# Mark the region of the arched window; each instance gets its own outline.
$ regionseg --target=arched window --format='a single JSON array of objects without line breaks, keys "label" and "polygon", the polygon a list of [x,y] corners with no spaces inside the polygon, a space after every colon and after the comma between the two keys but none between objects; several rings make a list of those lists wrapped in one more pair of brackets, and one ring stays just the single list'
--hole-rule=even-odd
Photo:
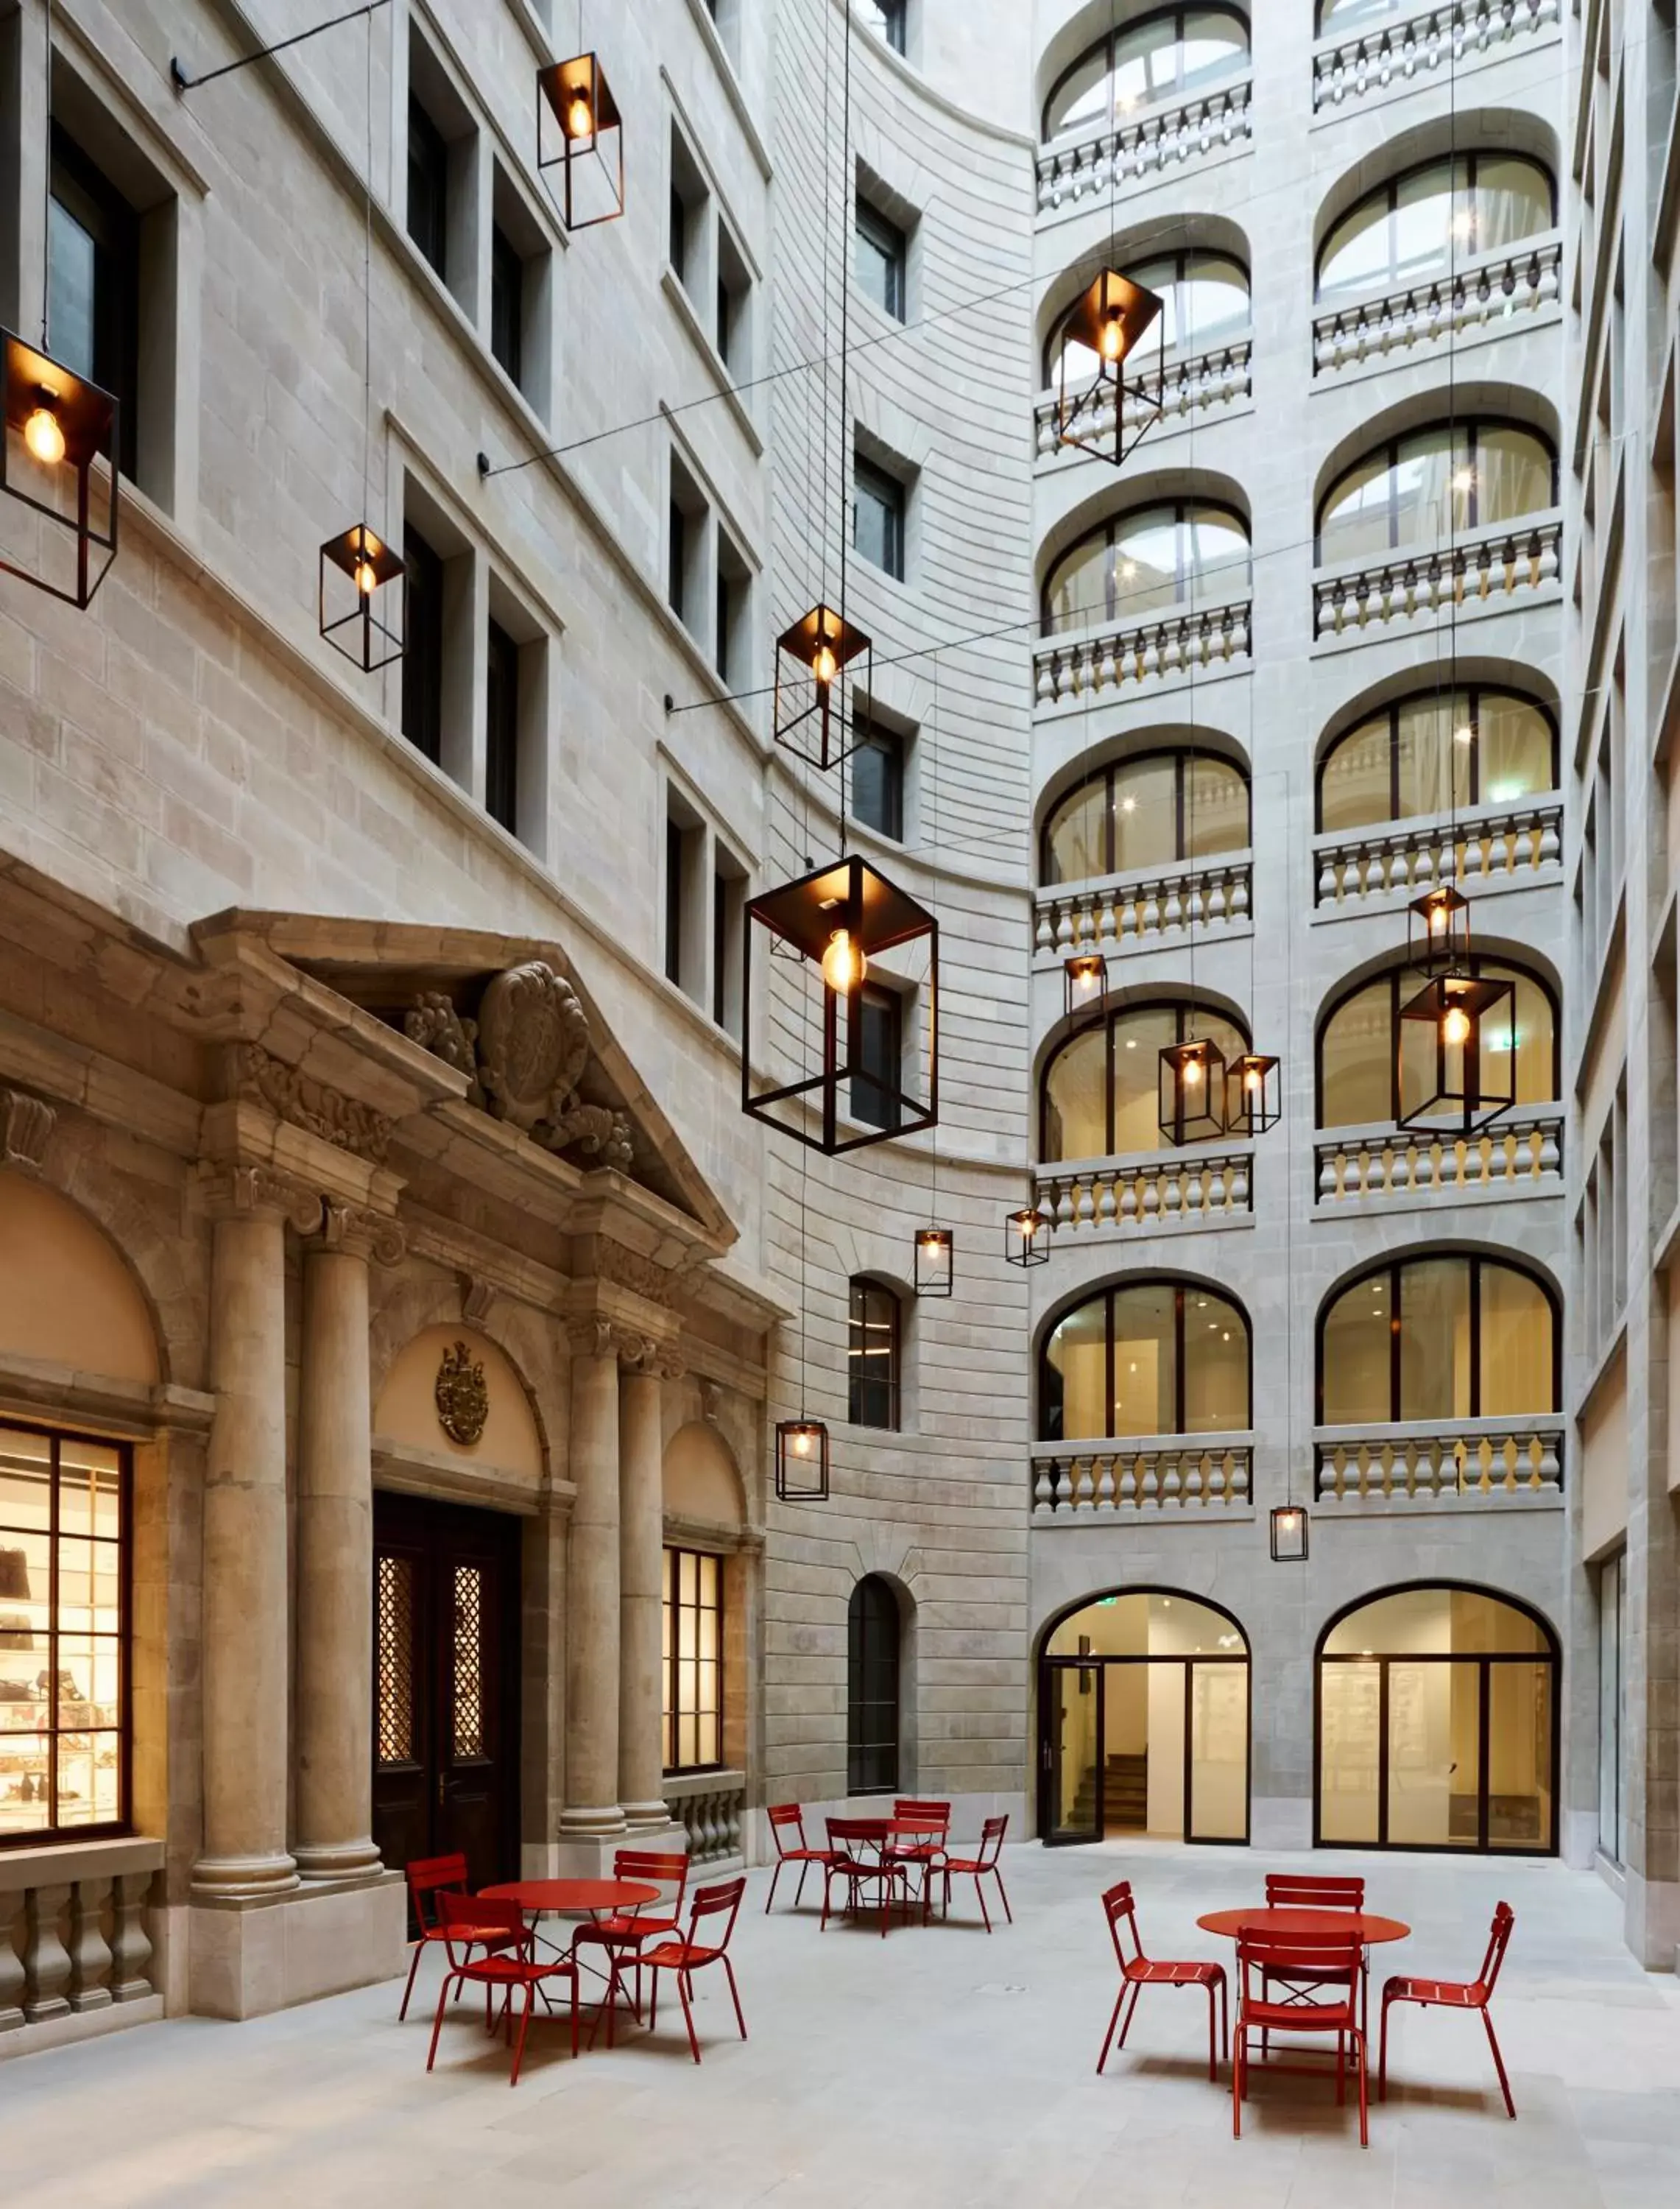
[{"label": "arched window", "polygon": [[1547,709],[1510,691],[1478,686],[1406,697],[1365,719],[1334,740],[1318,771],[1318,827],[1321,832],[1346,830],[1384,822],[1447,813],[1456,808],[1514,804],[1558,787],[1557,730]]},{"label": "arched window", "polygon": [[[1318,1040],[1318,1126],[1326,1129],[1396,1123],[1436,1092],[1438,1073],[1435,1031],[1416,1020],[1402,1020],[1400,1008],[1421,987],[1421,977],[1411,969],[1397,969],[1357,985],[1336,1002],[1322,1025]],[[1512,981],[1515,990],[1515,1072],[1514,1104],[1519,1106],[1553,1102],[1562,1094],[1556,1000],[1546,984],[1521,966],[1477,955],[1467,962],[1476,975]],[[1487,1023],[1481,1042],[1483,1094],[1504,1095],[1512,1029],[1502,1017]],[[1442,1115],[1462,1114],[1461,1104],[1442,1104]]]},{"label": "arched window", "polygon": [[1250,1048],[1248,1035],[1238,1025],[1202,1008],[1173,1002],[1129,1005],[1111,1012],[1102,1024],[1081,1029],[1060,1046],[1045,1067],[1042,1086],[1039,1156],[1043,1164],[1122,1155],[1168,1147],[1160,1123],[1159,1050],[1187,1040],[1190,1033],[1212,1039],[1228,1062]]},{"label": "arched window", "polygon": [[1506,1261],[1455,1254],[1431,1254],[1384,1263],[1359,1276],[1328,1305],[1320,1320],[1318,1345],[1318,1420],[1325,1427],[1532,1416],[1556,1412],[1560,1400],[1560,1333],[1552,1295],[1536,1276]]},{"label": "arched window", "polygon": [[1550,509],[1557,503],[1557,462],[1550,442],[1536,430],[1509,423],[1471,418],[1452,425],[1438,423],[1391,441],[1363,458],[1342,475],[1320,503],[1316,556],[1320,564],[1385,557],[1392,551],[1436,542],[1445,536],[1498,524]]},{"label": "arched window", "polygon": [[1350,1608],[1333,1620],[1321,1640],[1317,1667],[1317,1764],[1315,1840],[1318,1845],[1429,1848],[1473,1853],[1550,1853],[1556,1848],[1556,1797],[1558,1747],[1557,1646],[1549,1627],[1529,1609],[1483,1588],[1442,1583],[1394,1588]]},{"label": "arched window", "polygon": [[847,1791],[849,1795],[895,1791],[900,1783],[901,1616],[895,1591],[883,1577],[873,1574],[860,1580],[853,1588],[848,1610],[847,1694]]},{"label": "arched window", "polygon": [[1147,1279],[1099,1292],[1067,1312],[1046,1336],[1039,1359],[1040,1439],[1051,1441],[1238,1431],[1250,1424],[1250,1349],[1248,1321],[1240,1307],[1213,1287]]},{"label": "arched window", "polygon": [[1042,134],[1047,140],[1070,130],[1100,130],[1153,101],[1196,95],[1213,88],[1246,68],[1249,51],[1248,23],[1234,7],[1201,5],[1167,7],[1111,33],[1090,48],[1057,79],[1045,105]]},{"label": "arched window", "polygon": [[[1162,308],[1140,349],[1127,356],[1129,374],[1148,369],[1165,353],[1201,352],[1230,343],[1249,332],[1251,318],[1249,275],[1241,261],[1212,250],[1187,250],[1131,263],[1121,272],[1161,298]],[[1079,309],[1076,299],[1056,323],[1044,352],[1044,387],[1058,386],[1063,354],[1067,354],[1066,379],[1070,390],[1087,384],[1105,365],[1091,347],[1075,341],[1069,349],[1064,336],[1068,319]]]},{"label": "arched window", "polygon": [[1045,820],[1040,837],[1041,880],[1045,886],[1090,879],[1244,849],[1249,841],[1249,792],[1243,770],[1224,759],[1178,749],[1136,755],[1098,770],[1063,796]]},{"label": "arched window", "polygon": [[892,1289],[867,1277],[855,1277],[850,1283],[848,1364],[848,1419],[853,1424],[895,1431],[900,1424],[901,1317],[900,1299]]},{"label": "arched window", "polygon": [[1549,172],[1537,160],[1508,152],[1447,156],[1412,169],[1362,197],[1329,231],[1317,256],[1316,295],[1320,300],[1400,289],[1444,276],[1467,259],[1489,255],[1554,228],[1557,222],[1555,187]]},{"label": "arched window", "polygon": [[1248,527],[1234,510],[1210,503],[1184,501],[1132,509],[1096,527],[1060,557],[1047,578],[1042,595],[1043,629],[1046,635],[1135,617],[1200,598],[1216,599],[1247,590],[1250,574]]}]

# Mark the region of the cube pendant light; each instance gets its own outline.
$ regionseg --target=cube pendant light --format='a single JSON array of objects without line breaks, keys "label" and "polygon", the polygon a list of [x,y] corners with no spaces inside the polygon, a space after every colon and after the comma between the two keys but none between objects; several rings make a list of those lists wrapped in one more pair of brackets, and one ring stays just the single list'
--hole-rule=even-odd
[{"label": "cube pendant light", "polygon": [[866,697],[873,695],[872,639],[830,606],[820,602],[778,638],[773,731],[776,743],[826,773],[850,754],[855,745],[852,716],[834,694],[843,670],[861,657],[864,661],[862,688]]},{"label": "cube pendant light", "polygon": [[1082,1027],[1101,1020],[1108,980],[1108,960],[1102,954],[1078,953],[1063,960],[1064,986],[1064,1017],[1071,1027]]},{"label": "cube pendant light", "polygon": [[829,1494],[829,1436],[826,1424],[803,1415],[795,1419],[779,1422],[775,1432],[775,1493],[782,1502],[826,1502]]},{"label": "cube pendant light", "polygon": [[[1064,322],[1056,397],[1056,424],[1058,443],[1087,451],[1119,467],[1163,412],[1160,397],[1127,376],[1128,364],[1161,311],[1161,298],[1113,269],[1104,269]],[[1081,389],[1069,388],[1069,353],[1077,345],[1094,354],[1098,365],[1094,380]],[[1124,418],[1128,399],[1143,405],[1143,416],[1129,440]]]},{"label": "cube pendant light", "polygon": [[1026,1267],[1048,1263],[1053,1224],[1049,1214],[1033,1204],[1009,1213],[1004,1223],[1006,1262]]},{"label": "cube pendant light", "polygon": [[[1417,1023],[1430,1032],[1424,1041],[1424,1058],[1431,1070],[1427,1093],[1409,1104],[1402,1088],[1400,1126],[1458,1123],[1466,1135],[1484,1127],[1514,1103],[1516,1045],[1514,985],[1508,980],[1454,971],[1435,977],[1400,1008],[1401,1023]],[[1400,1045],[1400,1071],[1403,1082],[1408,1057]]]},{"label": "cube pendant light", "polygon": [[1442,882],[1410,902],[1408,906],[1407,962],[1431,974],[1464,966],[1470,954],[1469,900],[1452,882]]},{"label": "cube pendant light", "polygon": [[1310,1554],[1310,1520],[1306,1508],[1291,1502],[1273,1508],[1270,1513],[1270,1554],[1273,1562],[1306,1562]]},{"label": "cube pendant light", "polygon": [[1223,1055],[1211,1041],[1203,1038],[1162,1048],[1159,1053],[1159,1124],[1166,1141],[1175,1147],[1219,1137],[1225,1131],[1226,1062]]},{"label": "cube pendant light", "polygon": [[1268,1131],[1281,1117],[1280,1059],[1249,1050],[1229,1062],[1225,1072],[1225,1132],[1231,1135],[1252,1136]]},{"label": "cube pendant light", "polygon": [[558,168],[562,175],[561,209],[568,232],[617,219],[623,214],[625,201],[622,119],[596,53],[588,52],[537,70],[539,172]]},{"label": "cube pendant light", "polygon": [[27,535],[28,551],[9,528],[0,551],[0,569],[85,611],[117,554],[121,483],[117,461],[119,410],[117,398],[11,332],[0,331],[0,352],[3,356],[3,434],[0,436],[0,494],[39,519]]},{"label": "cube pendant light", "polygon": [[954,1293],[954,1233],[949,1228],[931,1225],[917,1229],[914,1237],[913,1290],[918,1298],[950,1298]]},{"label": "cube pendant light", "polygon": [[320,547],[320,635],[364,672],[375,671],[402,657],[406,637],[406,567],[400,557],[364,523],[357,523]]}]

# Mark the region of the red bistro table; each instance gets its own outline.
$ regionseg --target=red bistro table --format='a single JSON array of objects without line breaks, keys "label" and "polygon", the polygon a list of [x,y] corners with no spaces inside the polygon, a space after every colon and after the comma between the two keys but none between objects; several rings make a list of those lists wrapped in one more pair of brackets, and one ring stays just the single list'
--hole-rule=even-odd
[{"label": "red bistro table", "polygon": [[[918,1867],[924,1875],[923,1914],[927,1917],[934,1857],[942,1854],[948,1832],[948,1821],[924,1817],[830,1818],[826,1823],[830,1830],[837,1824],[845,1829],[847,1845],[875,1849],[875,1867],[848,1882],[852,1888],[871,1878],[876,1882],[881,1899],[882,1932],[884,1938],[889,1914],[891,1881],[896,1872],[904,1871],[906,1880],[906,1908],[910,1907],[908,1869]],[[824,1915],[827,1919],[828,1881],[825,1875]]]},{"label": "red bistro table", "polygon": [[[631,1911],[659,1899],[661,1889],[648,1882],[615,1879],[557,1878],[514,1881],[489,1887],[480,1891],[485,1899],[514,1902],[532,1917],[533,1937],[536,1920],[547,1912],[594,1916]],[[606,1974],[595,1973],[607,1979],[606,2001],[612,2001],[617,1979],[615,1959],[613,1971]],[[564,1953],[556,1943],[547,1943],[557,1956]]]},{"label": "red bistro table", "polygon": [[1197,1919],[1198,1927],[1211,1934],[1239,1941],[1246,1934],[1285,1939],[1292,1935],[1314,1939],[1333,1939],[1354,1935],[1366,1948],[1407,1938],[1412,1929],[1402,1921],[1370,1912],[1284,1906],[1253,1905],[1208,1912]]}]

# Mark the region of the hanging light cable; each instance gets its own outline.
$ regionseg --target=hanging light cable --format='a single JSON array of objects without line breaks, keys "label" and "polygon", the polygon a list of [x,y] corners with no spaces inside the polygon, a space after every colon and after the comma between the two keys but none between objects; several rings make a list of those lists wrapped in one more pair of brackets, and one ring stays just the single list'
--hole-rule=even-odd
[{"label": "hanging light cable", "polygon": [[[916,1231],[913,1239],[912,1288],[918,1298],[949,1299],[954,1293],[954,1233],[951,1227],[939,1223],[937,1195],[938,1144],[936,1129],[930,1133],[929,1221]],[[940,711],[940,668],[936,654],[933,661],[933,697],[929,725],[930,740],[926,773],[923,779],[927,795],[928,849],[937,858],[938,737]]]}]

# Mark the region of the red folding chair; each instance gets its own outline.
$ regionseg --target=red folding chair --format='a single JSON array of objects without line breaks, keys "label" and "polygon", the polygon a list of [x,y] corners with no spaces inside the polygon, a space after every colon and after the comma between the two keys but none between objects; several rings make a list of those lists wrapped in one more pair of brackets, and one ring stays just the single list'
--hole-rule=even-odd
[{"label": "red folding chair", "polygon": [[406,1868],[408,1893],[418,1929],[400,2012],[400,2021],[405,2019],[422,1953],[429,1945],[444,1944],[448,1951],[448,1972],[453,1976],[457,1960],[455,1949],[461,1949],[463,1959],[475,1947],[487,1953],[527,1952],[530,1940],[521,1918],[516,1940],[505,1934],[468,1935],[458,1927],[452,1934],[444,1929],[439,1907],[442,1897],[449,1893],[459,1898],[467,1895],[467,1864],[465,1854],[458,1853],[435,1858],[413,1860]]},{"label": "red folding chair", "polygon": [[[697,1890],[692,1897],[688,1935],[641,1953],[641,1961],[655,1974],[651,1991],[649,2027],[656,2023],[659,1971],[674,1972],[693,2057],[697,2065],[702,2059],[691,2009],[692,1973],[708,1965],[722,1962],[728,1981],[742,2040],[749,2037],[727,1947],[735,1926],[746,1883],[744,1876]],[[701,1938],[703,1923],[726,1912],[720,1935],[709,1928],[707,1938]]]},{"label": "red folding chair", "polygon": [[[804,1882],[812,1864],[828,1865],[833,1851],[809,1846],[804,1828],[802,1810],[798,1804],[770,1805],[767,1813],[777,1851],[777,1861],[765,1907],[765,1915],[769,1913],[782,1868],[790,1863],[798,1863],[800,1868],[795,1900],[796,1910],[802,1899]],[[789,1833],[798,1837],[792,1846],[785,1838]]]},{"label": "red folding chair", "polygon": [[1007,1815],[985,1820],[978,1851],[973,1857],[965,1857],[947,1854],[941,1868],[943,1887],[943,1915],[948,1914],[952,1876],[972,1876],[975,1882],[978,1899],[988,1935],[993,1929],[986,1906],[983,1882],[988,1874],[995,1878],[1009,1923],[1014,1923],[1000,1869],[1001,1850],[1008,1823]]},{"label": "red folding chair", "polygon": [[[1304,1875],[1268,1874],[1266,1880],[1267,1906],[1346,1911],[1357,1914],[1364,1910],[1365,1882],[1363,1877],[1307,1874]],[[1369,1955],[1363,1954],[1358,1983],[1361,1995],[1361,2027],[1369,2037]],[[1304,1983],[1290,1986],[1286,1991],[1296,1999],[1307,2000],[1312,1992],[1312,1983]],[[1262,2058],[1266,2056],[1268,2037],[1262,2034]],[[1268,1998],[1272,1989],[1268,1983],[1263,1989]]]},{"label": "red folding chair", "polygon": [[[1105,1891],[1102,1899],[1122,1977],[1122,1985],[1108,2026],[1096,2071],[1102,2075],[1111,2043],[1123,2049],[1144,1986],[1153,1984],[1205,1986],[1209,2000],[1209,2080],[1216,2079],[1215,2026],[1215,1989],[1223,2052],[1229,2054],[1227,1979],[1222,1965],[1212,1961],[1172,1961],[1147,1959],[1143,1951],[1135,1920],[1135,1906],[1130,1883],[1123,1881]],[[1117,2025],[1120,2027],[1117,2043],[1113,2041]]]},{"label": "red folding chair", "polygon": [[901,1885],[908,1905],[911,1875],[906,1865],[891,1861],[885,1829],[891,1821],[877,1819],[828,1818],[825,1822],[829,1847],[824,1868],[823,1905],[820,1929],[825,1929],[829,1917],[833,1881],[840,1878],[847,1887],[843,1912],[849,1912],[861,1903],[863,1888],[874,1884],[879,1895],[882,1936],[887,1933],[894,1887]]},{"label": "red folding chair", "polygon": [[894,1803],[894,1832],[887,1851],[892,1860],[920,1875],[925,1918],[930,1895],[932,1879],[941,1866],[948,1837],[951,1807],[949,1801],[898,1797]]},{"label": "red folding chair", "polygon": [[1453,1983],[1401,1975],[1392,1977],[1386,1982],[1382,1995],[1379,2070],[1379,2099],[1386,2100],[1386,2056],[1389,2007],[1394,2002],[1413,2002],[1424,2007],[1438,2007],[1480,2012],[1508,2116],[1514,2120],[1517,2113],[1491,2019],[1489,2006],[1514,1929],[1514,1911],[1502,1900],[1496,1907],[1488,1947],[1477,1979],[1471,1983]]},{"label": "red folding chair", "polygon": [[[1242,2105],[1248,2091],[1248,2039],[1252,2031],[1335,2033],[1337,2104],[1345,2104],[1346,2065],[1351,2053],[1358,2069],[1361,2146],[1368,2146],[1367,2044],[1359,2021],[1357,1988],[1363,1946],[1357,1935],[1329,1935],[1243,1934],[1237,1942],[1237,2010],[1233,2064],[1233,2135],[1240,2138]],[[1253,1992],[1254,1972],[1262,1974],[1262,1988],[1272,1981],[1335,1989],[1338,1998],[1321,2004],[1300,1999],[1277,2002]]]},{"label": "red folding chair", "polygon": [[[671,1888],[669,1899],[662,1893],[659,1900],[581,1923],[575,1930],[570,1945],[571,1960],[577,1962],[580,1945],[599,1944],[609,1950],[610,1967],[605,2002],[610,2006],[622,1981],[620,1959],[634,1955],[637,1971],[631,2006],[639,2021],[641,2015],[641,1949],[647,1940],[678,1931],[689,1865],[686,1854],[621,1849],[614,1852],[612,1878]],[[591,2047],[599,2022],[599,2013],[591,2029]]]},{"label": "red folding chair", "polygon": [[[517,2084],[533,2001],[550,1978],[570,1979],[571,2052],[575,2059],[579,2053],[578,1971],[569,1959],[540,1964],[521,1948],[520,1953],[493,1952],[455,1963],[451,1949],[451,1965],[441,1987],[425,2068],[431,2072],[452,1983],[458,1995],[468,1983],[485,1986],[487,2028],[494,2030],[491,2004],[498,1989],[503,1995],[502,2018],[514,2051],[509,2085]],[[481,1942],[491,1930],[498,1940],[527,1940],[523,1914],[517,1904],[477,1899],[445,1890],[437,1898],[446,1937],[459,1944],[472,1928],[472,1939]],[[512,2001],[516,1989],[524,1995],[515,2040],[513,2029]],[[609,2042],[611,2045],[611,2020],[609,2008]]]}]

